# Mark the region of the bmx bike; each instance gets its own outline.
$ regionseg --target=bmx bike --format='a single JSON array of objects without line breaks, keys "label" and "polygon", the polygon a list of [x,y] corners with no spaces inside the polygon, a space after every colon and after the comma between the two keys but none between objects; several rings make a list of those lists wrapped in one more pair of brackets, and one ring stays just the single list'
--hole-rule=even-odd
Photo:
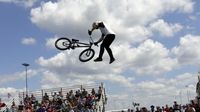
[{"label": "bmx bike", "polygon": [[90,60],[94,57],[95,53],[95,52],[92,48],[92,47],[94,43],[94,42],[91,36],[90,37],[91,42],[90,40],[89,43],[78,42],[80,41],[76,39],[72,39],[70,40],[69,38],[63,37],[60,38],[55,41],[55,47],[60,50],[66,50],[78,48],[85,47],[87,48],[81,52],[79,56],[79,60],[82,62],[86,62]]}]

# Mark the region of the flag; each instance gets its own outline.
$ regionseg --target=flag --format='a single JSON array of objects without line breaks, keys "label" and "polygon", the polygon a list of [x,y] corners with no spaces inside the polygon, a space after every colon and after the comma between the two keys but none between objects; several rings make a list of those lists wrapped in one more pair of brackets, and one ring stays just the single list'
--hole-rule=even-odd
[{"label": "flag", "polygon": [[8,92],[7,97],[10,98],[11,96],[10,92],[9,94]]}]

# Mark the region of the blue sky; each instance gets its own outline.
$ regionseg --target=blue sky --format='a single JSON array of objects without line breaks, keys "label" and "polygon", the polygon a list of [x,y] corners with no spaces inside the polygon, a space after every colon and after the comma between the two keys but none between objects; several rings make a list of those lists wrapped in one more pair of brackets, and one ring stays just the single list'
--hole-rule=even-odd
[{"label": "blue sky", "polygon": [[[143,0],[134,1],[128,0],[113,0],[107,1],[95,0],[78,0],[74,1],[70,0],[66,0],[50,1],[46,0],[42,1],[36,0],[12,0],[8,1],[0,0],[0,12],[1,16],[0,21],[1,26],[0,31],[1,38],[0,45],[1,49],[0,68],[0,75],[2,78],[0,81],[0,94],[2,97],[9,92],[13,94],[25,88],[24,72],[25,68],[21,64],[25,62],[31,64],[28,68],[29,80],[29,89],[34,90],[44,88],[58,87],[73,84],[81,84],[97,82],[104,82],[109,98],[109,103],[106,109],[125,108],[131,105],[132,98],[144,106],[150,106],[154,101],[154,105],[172,104],[175,99],[180,103],[180,99],[176,99],[181,91],[183,98],[183,103],[187,103],[186,91],[189,90],[192,98],[196,96],[195,89],[197,81],[197,76],[200,66],[200,47],[199,20],[200,17],[199,0],[177,0],[175,3],[174,0],[151,0],[147,1]],[[117,60],[112,64],[108,64],[109,58],[105,51],[104,61],[96,64],[92,61],[85,63],[81,63],[78,59],[78,55],[82,49],[76,49],[72,51],[60,51],[54,48],[54,40],[64,35],[70,38],[75,38],[84,41],[88,41],[87,29],[91,28],[92,21],[103,20],[116,32],[116,38],[111,47]],[[94,47],[97,56],[99,48]],[[188,88],[184,87],[189,84]],[[143,97],[145,94],[146,98]]]}]

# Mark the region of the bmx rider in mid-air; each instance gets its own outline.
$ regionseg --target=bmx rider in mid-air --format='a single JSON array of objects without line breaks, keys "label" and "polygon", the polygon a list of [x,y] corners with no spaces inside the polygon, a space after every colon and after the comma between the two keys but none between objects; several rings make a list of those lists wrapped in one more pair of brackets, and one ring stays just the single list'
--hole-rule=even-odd
[{"label": "bmx rider in mid-air", "polygon": [[93,21],[92,28],[92,29],[88,31],[89,35],[91,35],[94,30],[98,29],[100,30],[102,34],[100,39],[94,43],[96,45],[102,41],[103,41],[101,45],[100,44],[100,49],[99,56],[93,61],[98,62],[103,60],[103,58],[102,57],[104,52],[104,48],[106,49],[110,57],[110,61],[109,64],[110,64],[115,61],[115,58],[114,57],[111,49],[110,46],[114,40],[115,38],[115,33],[104,23],[106,22],[99,21],[95,21],[94,23]]}]

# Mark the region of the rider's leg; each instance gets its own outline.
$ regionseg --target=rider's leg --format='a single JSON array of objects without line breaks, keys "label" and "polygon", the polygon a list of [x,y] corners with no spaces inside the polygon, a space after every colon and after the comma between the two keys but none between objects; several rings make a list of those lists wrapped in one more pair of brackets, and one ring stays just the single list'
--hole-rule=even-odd
[{"label": "rider's leg", "polygon": [[100,46],[99,56],[93,61],[102,61],[103,60],[102,57],[104,52],[104,48],[105,48],[104,44],[102,43]]},{"label": "rider's leg", "polygon": [[114,41],[115,37],[115,35],[114,34],[110,34],[106,36],[103,41],[100,47],[99,57],[93,61],[102,61],[102,57],[104,53],[104,49],[105,47],[110,57],[110,63],[111,63],[116,59],[113,57],[112,50],[110,48],[111,43]]},{"label": "rider's leg", "polygon": [[109,35],[107,35],[104,40],[103,45],[104,43],[105,48],[107,51],[110,57],[110,63],[112,63],[115,59],[113,55],[111,48],[110,50],[110,45],[111,45],[115,38],[115,35],[111,34]]}]

